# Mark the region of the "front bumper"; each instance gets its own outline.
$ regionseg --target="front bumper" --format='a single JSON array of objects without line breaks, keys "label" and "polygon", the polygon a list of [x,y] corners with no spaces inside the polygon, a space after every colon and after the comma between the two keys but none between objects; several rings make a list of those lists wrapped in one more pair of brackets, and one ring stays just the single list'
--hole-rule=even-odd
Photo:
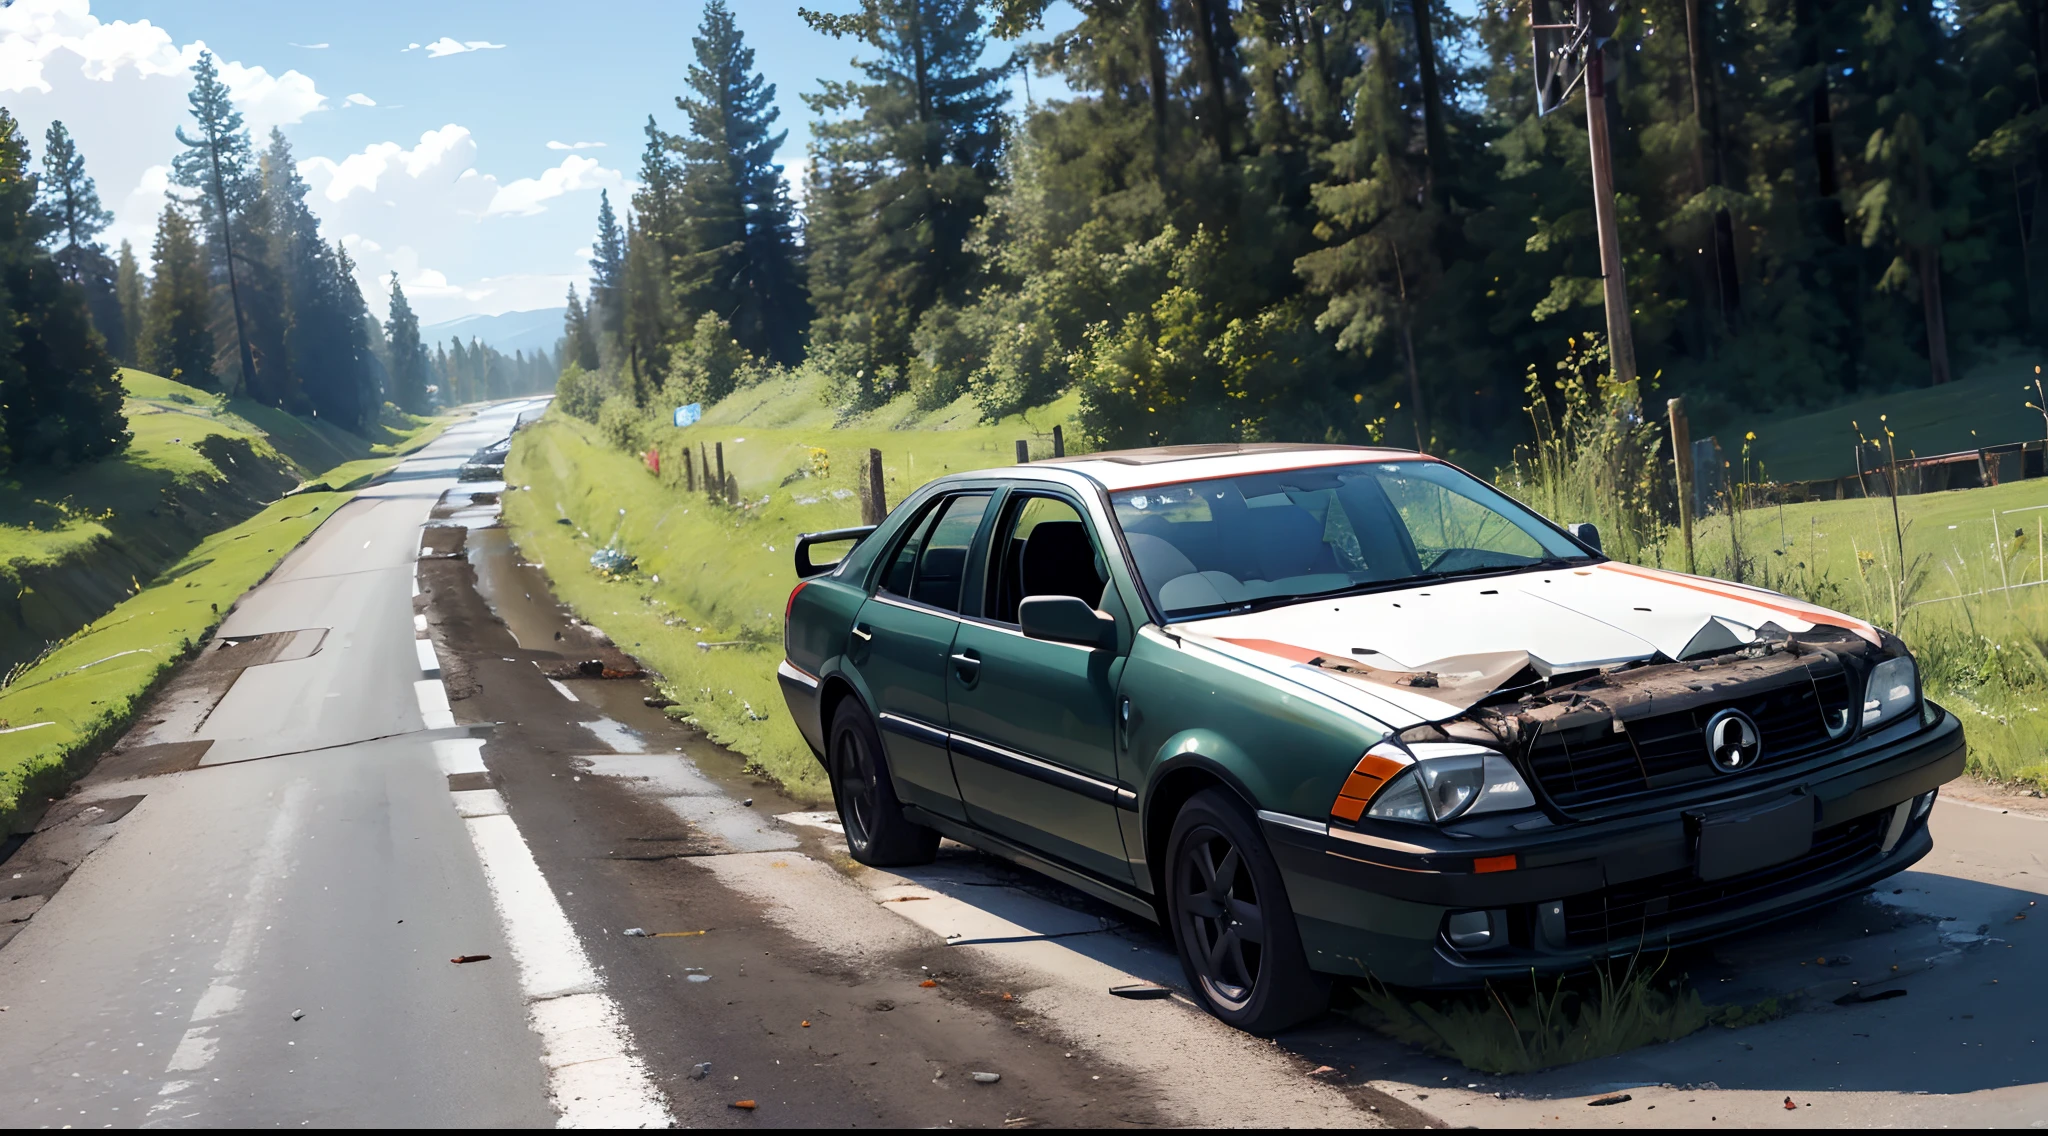
[{"label": "front bumper", "polygon": [[[1945,710],[1933,726],[1740,796],[1618,818],[1569,823],[1479,838],[1411,825],[1360,832],[1262,813],[1313,968],[1409,986],[1467,986],[1492,978],[1574,969],[1605,958],[1701,941],[1810,907],[1863,888],[1910,865],[1932,848],[1924,813],[1894,812],[1963,773],[1965,753],[1961,724]],[[1791,797],[1813,799],[1814,849],[1801,859],[1710,882],[1697,878],[1699,818]],[[1459,949],[1444,935],[1447,914],[1486,911],[1494,932],[1485,949]],[[1514,857],[1512,870],[1477,871],[1505,856]]]}]

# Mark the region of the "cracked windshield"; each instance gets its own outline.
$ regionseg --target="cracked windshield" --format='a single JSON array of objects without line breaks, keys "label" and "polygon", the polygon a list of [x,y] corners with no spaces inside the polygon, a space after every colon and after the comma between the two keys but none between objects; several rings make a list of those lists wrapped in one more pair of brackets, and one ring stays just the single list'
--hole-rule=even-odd
[{"label": "cracked windshield", "polygon": [[21,1127],[1394,1127],[2037,1126],[2048,1111],[2039,1009],[2048,993],[2048,239],[2048,0],[612,0],[574,6],[450,0],[0,0],[0,1116]]}]

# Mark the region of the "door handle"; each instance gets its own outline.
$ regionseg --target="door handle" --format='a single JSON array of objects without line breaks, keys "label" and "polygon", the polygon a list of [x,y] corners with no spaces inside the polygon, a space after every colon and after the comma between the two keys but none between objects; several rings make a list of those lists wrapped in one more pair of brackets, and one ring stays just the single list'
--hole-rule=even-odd
[{"label": "door handle", "polygon": [[977,682],[982,662],[978,654],[972,651],[952,653],[949,658],[955,665],[957,675],[964,685],[971,686]]},{"label": "door handle", "polygon": [[852,630],[854,635],[863,641],[870,641],[874,638],[872,633],[858,624]]},{"label": "door handle", "polygon": [[1123,748],[1128,749],[1130,742],[1130,730],[1133,714],[1132,704],[1130,698],[1126,697],[1120,700],[1118,715],[1118,725],[1119,743]]}]

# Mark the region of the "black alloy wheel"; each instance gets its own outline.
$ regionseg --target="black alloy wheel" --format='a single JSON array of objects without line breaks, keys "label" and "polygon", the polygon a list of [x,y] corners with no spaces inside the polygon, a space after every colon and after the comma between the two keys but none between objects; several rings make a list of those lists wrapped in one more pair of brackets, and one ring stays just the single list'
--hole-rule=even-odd
[{"label": "black alloy wheel", "polygon": [[888,773],[881,739],[864,707],[850,698],[835,711],[830,737],[830,771],[835,799],[852,858],[870,866],[904,866],[928,863],[935,857],[940,834],[905,818]]},{"label": "black alloy wheel", "polygon": [[1167,896],[1171,926],[1187,978],[1209,1010],[1222,1021],[1257,1034],[1268,1034],[1291,1026],[1327,1008],[1327,983],[1310,972],[1279,873],[1248,811],[1231,796],[1213,788],[1193,796],[1177,818],[1167,846]]}]

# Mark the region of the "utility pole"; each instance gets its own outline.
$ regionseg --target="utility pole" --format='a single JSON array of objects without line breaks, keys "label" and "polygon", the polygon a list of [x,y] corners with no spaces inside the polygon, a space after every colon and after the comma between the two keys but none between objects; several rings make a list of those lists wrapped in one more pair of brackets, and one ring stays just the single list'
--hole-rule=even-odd
[{"label": "utility pole", "polygon": [[1617,381],[1631,387],[1637,379],[1630,318],[1614,197],[1611,149],[1607,126],[1603,46],[1596,45],[1589,48],[1585,72],[1585,96],[1597,232],[1600,249],[1603,291],[1612,373]]},{"label": "utility pole", "polygon": [[[1607,125],[1604,47],[1616,28],[1617,18],[1605,0],[1531,0],[1530,19],[1538,111],[1544,115],[1563,105],[1571,90],[1583,80],[1596,222],[1612,375],[1632,392],[1637,375],[1614,197],[1612,154]],[[1553,3],[1570,6],[1569,18],[1554,12]]]}]

